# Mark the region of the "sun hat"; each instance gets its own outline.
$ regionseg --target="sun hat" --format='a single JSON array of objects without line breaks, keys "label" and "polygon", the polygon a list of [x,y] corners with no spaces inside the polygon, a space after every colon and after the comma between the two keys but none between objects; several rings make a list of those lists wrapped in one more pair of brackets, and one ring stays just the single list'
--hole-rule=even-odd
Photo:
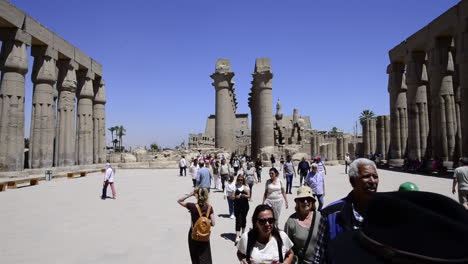
[{"label": "sun hat", "polygon": [[363,226],[360,230],[348,231],[339,235],[329,243],[329,255],[335,264],[346,263],[468,263],[468,224],[468,213],[464,208],[452,199],[442,195],[428,192],[404,191],[406,192],[375,193],[370,200]]},{"label": "sun hat", "polygon": [[406,183],[402,183],[399,187],[398,191],[419,191],[419,189],[417,185],[411,182],[404,182]]},{"label": "sun hat", "polygon": [[296,199],[305,198],[309,198],[313,199],[313,202],[317,201],[316,200],[313,196],[311,187],[306,186],[302,186],[298,188],[297,193],[297,197],[295,199],[296,202]]}]

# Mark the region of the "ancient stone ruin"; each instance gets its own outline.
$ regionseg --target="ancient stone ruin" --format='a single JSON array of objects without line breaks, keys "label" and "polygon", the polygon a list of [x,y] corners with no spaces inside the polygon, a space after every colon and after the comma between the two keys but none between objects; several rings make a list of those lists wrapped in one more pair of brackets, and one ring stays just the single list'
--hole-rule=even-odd
[{"label": "ancient stone ruin", "polygon": [[102,77],[102,65],[23,12],[4,0],[0,0],[0,39],[2,43],[0,58],[1,81],[0,94],[0,171],[18,171],[24,168],[25,133],[24,129],[25,117],[24,109],[25,93],[25,75],[28,71],[28,46],[34,59],[32,71],[33,94],[32,99],[32,115],[30,128],[29,159],[27,166],[31,168],[49,168],[53,166],[87,165],[106,162],[105,110],[106,98],[104,81]]}]

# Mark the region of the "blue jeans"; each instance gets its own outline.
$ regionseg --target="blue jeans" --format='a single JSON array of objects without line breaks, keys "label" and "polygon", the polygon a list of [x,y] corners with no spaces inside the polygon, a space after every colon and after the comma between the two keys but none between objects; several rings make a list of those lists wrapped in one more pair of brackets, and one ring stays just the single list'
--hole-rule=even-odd
[{"label": "blue jeans", "polygon": [[320,211],[322,208],[324,203],[323,198],[323,194],[314,194],[314,197],[316,197],[318,201],[319,205],[318,209],[316,209]]},{"label": "blue jeans", "polygon": [[229,210],[229,215],[233,215],[234,213],[234,202],[231,198],[231,197],[228,196],[227,199]]},{"label": "blue jeans", "polygon": [[260,183],[261,181],[261,175],[262,169],[258,169],[256,170],[258,182]]},{"label": "blue jeans", "polygon": [[292,189],[293,174],[286,174],[286,193],[292,193],[291,189]]}]

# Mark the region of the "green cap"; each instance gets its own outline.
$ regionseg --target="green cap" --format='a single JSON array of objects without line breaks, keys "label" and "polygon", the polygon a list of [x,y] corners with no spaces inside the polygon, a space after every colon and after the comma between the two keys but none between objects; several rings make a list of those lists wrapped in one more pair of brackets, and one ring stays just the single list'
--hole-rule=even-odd
[{"label": "green cap", "polygon": [[406,183],[402,183],[399,187],[398,191],[419,191],[419,189],[417,185],[411,182],[404,182]]}]

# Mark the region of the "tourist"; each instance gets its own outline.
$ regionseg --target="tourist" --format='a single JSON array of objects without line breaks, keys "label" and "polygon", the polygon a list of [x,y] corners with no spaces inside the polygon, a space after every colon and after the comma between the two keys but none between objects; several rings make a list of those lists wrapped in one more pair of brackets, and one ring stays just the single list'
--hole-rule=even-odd
[{"label": "tourist", "polygon": [[[209,169],[205,166],[204,165],[203,161],[199,162],[200,169],[198,170],[196,178],[196,186],[199,187],[208,189],[209,192],[211,185],[211,183],[212,175]],[[209,164],[206,165],[209,166]]]},{"label": "tourist", "polygon": [[345,174],[347,174],[347,170],[351,160],[350,157],[349,153],[346,153],[345,156]]},{"label": "tourist", "polygon": [[282,182],[279,178],[279,171],[275,168],[271,168],[269,172],[270,179],[267,180],[265,186],[265,190],[262,204],[267,204],[273,208],[274,214],[275,219],[279,220],[279,217],[281,213],[283,202],[284,201],[286,209],[288,208],[288,203],[284,187]]},{"label": "tourist", "polygon": [[363,158],[355,159],[350,165],[349,172],[349,180],[353,189],[346,197],[329,205],[321,210],[321,219],[318,231],[317,240],[315,251],[314,263],[328,263],[328,242],[332,240],[338,235],[347,231],[361,229],[368,203],[373,194],[377,191],[379,180],[375,163],[369,159]]},{"label": "tourist", "polygon": [[459,201],[467,210],[468,208],[468,157],[464,157],[459,160],[461,161],[460,162],[461,166],[455,169],[454,172],[454,176],[452,188],[452,193],[455,195],[457,183],[458,185],[458,191]]},{"label": "tourist", "polygon": [[112,199],[116,199],[116,193],[115,189],[114,182],[115,169],[113,169],[110,163],[106,163],[105,167],[106,169],[104,181],[103,186],[102,196],[101,197],[103,200],[107,198],[107,189],[108,185],[110,185],[112,193]]},{"label": "tourist", "polygon": [[261,179],[262,167],[262,162],[260,158],[257,158],[255,163],[255,167],[257,175],[258,182],[261,183]]},{"label": "tourist", "polygon": [[[210,204],[208,203],[209,193],[208,189],[202,188],[196,188],[194,191],[178,200],[178,203],[182,206],[188,209],[191,215],[191,226],[189,230],[188,237],[189,250],[192,263],[201,264],[208,264],[212,263],[211,251],[210,242],[203,242],[192,239],[192,228],[200,216],[201,215],[208,217],[211,221],[211,226],[215,226],[215,217],[214,210]],[[185,202],[185,200],[194,195],[198,202],[196,203]]]},{"label": "tourist", "polygon": [[270,159],[271,163],[271,167],[274,168],[275,168],[275,164],[276,160],[274,155],[272,153]]},{"label": "tourist", "polygon": [[236,219],[235,224],[236,238],[235,243],[237,244],[240,238],[240,235],[245,232],[246,223],[246,219],[249,209],[249,204],[250,192],[249,188],[246,183],[245,177],[241,175],[237,177],[235,188],[235,192],[232,192],[231,197],[234,202],[234,212]]},{"label": "tourist", "polygon": [[315,200],[312,195],[312,189],[306,186],[300,186],[297,192],[295,211],[287,220],[284,229],[293,243],[294,261],[293,263],[306,264],[311,264],[314,254],[314,250],[317,239],[317,233],[319,218],[315,205]]},{"label": "tourist", "polygon": [[185,157],[186,156],[182,156],[179,162],[180,172],[180,176],[186,176],[186,169],[187,167]]},{"label": "tourist", "polygon": [[220,166],[219,171],[221,178],[222,189],[224,192],[225,188],[225,182],[228,181],[229,175],[229,166],[226,161],[226,159],[222,159],[221,161],[221,165]]},{"label": "tourist", "polygon": [[307,162],[304,156],[301,161],[298,165],[298,172],[300,176],[300,186],[302,186],[303,180],[306,177],[310,170],[310,166],[308,160]]},{"label": "tourist", "polygon": [[196,187],[196,181],[199,168],[198,164],[198,160],[196,159],[194,159],[193,162],[190,167],[190,172],[192,176],[193,187]]},{"label": "tourist", "polygon": [[240,169],[240,163],[237,156],[235,156],[232,162],[232,166],[234,170],[235,174],[237,174],[239,169]]},{"label": "tourist", "polygon": [[283,172],[285,176],[286,180],[286,193],[291,194],[292,194],[292,187],[293,177],[297,176],[296,175],[296,171],[295,170],[293,160],[292,162],[291,157],[289,154],[286,159],[286,162],[283,161]]},{"label": "tourist", "polygon": [[238,244],[237,256],[241,264],[254,263],[283,263],[288,264],[292,263],[294,256],[292,249],[293,244],[286,233],[278,229],[277,220],[274,216],[273,209],[268,205],[258,205],[253,213],[252,220],[253,229],[248,232],[243,234]]},{"label": "tourist", "polygon": [[252,162],[249,162],[245,171],[245,177],[250,190],[250,197],[252,196],[252,192],[254,183],[258,183],[258,181],[257,174]]},{"label": "tourist", "polygon": [[324,178],[322,173],[318,172],[318,168],[317,164],[312,164],[312,169],[310,173],[307,176],[305,180],[305,185],[306,185],[312,189],[314,196],[318,200],[319,204],[318,210],[320,211],[322,209],[324,202],[325,189],[325,185]]},{"label": "tourist", "polygon": [[284,170],[283,169],[284,163],[284,158],[282,154],[280,157],[280,171]]},{"label": "tourist", "polygon": [[376,193],[369,202],[362,229],[347,232],[342,234],[332,241],[330,241],[329,248],[330,263],[339,264],[384,263],[468,263],[468,215],[465,209],[452,199],[440,194],[425,192],[389,192],[385,193]]},{"label": "tourist", "polygon": [[214,188],[219,190],[220,188],[221,190],[221,180],[219,172],[219,166],[220,168],[219,160],[217,159],[213,162],[212,166],[213,178]]},{"label": "tourist", "polygon": [[225,201],[227,199],[229,211],[230,218],[232,219],[235,217],[234,212],[234,200],[232,199],[232,195],[236,188],[233,175],[231,175],[226,183],[226,185],[224,191],[224,197]]},{"label": "tourist", "polygon": [[326,172],[326,168],[324,163],[321,159],[321,157],[317,157],[316,159],[316,163],[318,167],[318,171],[320,172],[324,175],[328,174]]}]

